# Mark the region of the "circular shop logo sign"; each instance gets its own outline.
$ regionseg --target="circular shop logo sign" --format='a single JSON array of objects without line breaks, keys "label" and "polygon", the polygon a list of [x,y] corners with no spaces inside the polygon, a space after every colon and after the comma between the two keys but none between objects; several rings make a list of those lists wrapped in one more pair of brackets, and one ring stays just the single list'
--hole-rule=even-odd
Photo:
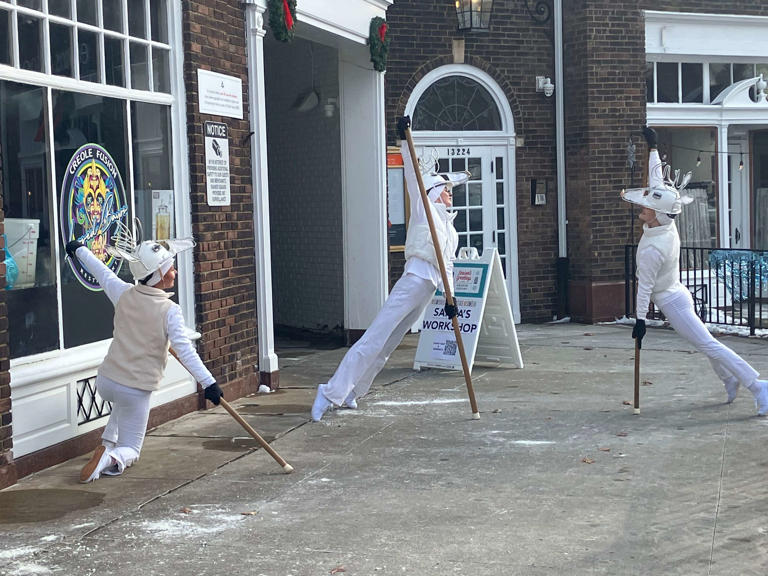
[{"label": "circular shop logo sign", "polygon": [[[73,240],[78,240],[86,246],[107,266],[114,272],[118,273],[123,260],[112,256],[106,251],[119,221],[127,222],[128,209],[123,184],[115,162],[104,148],[95,144],[85,144],[74,153],[67,166],[61,189],[60,226],[64,245]],[[69,263],[78,280],[87,288],[94,291],[101,290],[94,276],[75,259],[70,257]]]}]

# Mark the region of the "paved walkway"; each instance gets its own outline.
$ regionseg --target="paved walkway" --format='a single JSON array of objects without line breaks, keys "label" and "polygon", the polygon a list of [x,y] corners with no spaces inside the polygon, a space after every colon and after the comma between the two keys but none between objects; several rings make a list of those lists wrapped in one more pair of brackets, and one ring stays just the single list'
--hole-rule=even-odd
[{"label": "paved walkway", "polygon": [[[633,353],[629,326],[526,325],[518,328],[525,369],[475,367],[472,373],[482,419],[472,420],[461,373],[410,370],[417,340],[408,336],[357,411],[338,410],[319,423],[308,422],[315,385],[330,376],[345,350],[282,349],[280,392],[249,397],[233,403],[297,471],[287,476],[221,408],[188,415],[151,431],[140,461],[122,476],[84,485],[76,483],[85,456],[26,478],[0,493],[0,574],[14,576],[43,574],[178,575],[420,575],[748,575],[768,574],[768,419],[755,417],[752,396],[745,390],[733,405],[724,405],[725,393],[705,360],[669,330],[650,329],[642,353],[642,414],[631,415]],[[723,340],[768,374],[766,340],[728,337]]]}]

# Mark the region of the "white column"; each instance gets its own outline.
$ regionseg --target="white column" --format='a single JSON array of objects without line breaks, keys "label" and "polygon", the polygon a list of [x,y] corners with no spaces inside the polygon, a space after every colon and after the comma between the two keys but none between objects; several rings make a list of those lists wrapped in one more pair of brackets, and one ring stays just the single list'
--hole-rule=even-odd
[{"label": "white column", "polygon": [[718,222],[719,248],[730,248],[729,213],[728,174],[728,124],[724,124],[718,127],[718,204],[719,208],[718,215]]},{"label": "white column", "polygon": [[266,120],[263,45],[265,31],[263,27],[266,6],[263,1],[256,4],[250,3],[246,5],[247,50],[248,62],[248,96],[251,132],[251,160],[252,182],[253,219],[255,242],[255,265],[259,356],[259,374],[278,372],[278,359],[274,349],[274,333],[272,305],[271,250],[269,216],[269,197],[267,159]]},{"label": "white column", "polygon": [[386,298],[388,290],[387,242],[386,229],[386,143],[384,113],[384,75],[373,70],[368,61],[366,46],[340,55],[340,112],[341,116],[343,224],[345,293],[345,326],[347,330],[367,329]]}]

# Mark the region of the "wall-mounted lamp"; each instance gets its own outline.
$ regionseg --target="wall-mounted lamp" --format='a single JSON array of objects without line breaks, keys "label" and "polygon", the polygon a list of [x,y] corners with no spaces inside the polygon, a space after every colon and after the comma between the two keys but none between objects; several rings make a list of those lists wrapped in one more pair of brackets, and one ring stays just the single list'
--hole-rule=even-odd
[{"label": "wall-mounted lamp", "polygon": [[536,78],[536,92],[543,92],[546,97],[550,97],[553,95],[555,87],[552,83],[550,77],[538,76]]},{"label": "wall-mounted lamp", "polygon": [[493,0],[456,0],[455,3],[458,20],[458,28],[461,30],[488,29],[493,2]]}]

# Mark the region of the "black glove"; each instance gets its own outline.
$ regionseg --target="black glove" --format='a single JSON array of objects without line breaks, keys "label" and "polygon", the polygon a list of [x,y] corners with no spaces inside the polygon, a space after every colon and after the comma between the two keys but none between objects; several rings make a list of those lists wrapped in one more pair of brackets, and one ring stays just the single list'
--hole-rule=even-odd
[{"label": "black glove", "polygon": [[397,131],[398,137],[402,140],[406,140],[405,130],[411,126],[411,120],[409,116],[404,116],[397,119]]},{"label": "black glove", "polygon": [[637,346],[640,350],[642,346],[642,340],[646,333],[646,324],[645,320],[641,319],[637,319],[632,332],[632,338],[637,340]]},{"label": "black glove", "polygon": [[448,318],[452,319],[458,315],[458,307],[454,304],[449,304],[446,302],[444,306],[444,311]]},{"label": "black glove", "polygon": [[215,405],[220,405],[220,399],[223,398],[223,393],[221,389],[218,384],[215,382],[209,386],[205,388],[204,393],[205,398],[209,401]]},{"label": "black glove", "polygon": [[71,258],[76,258],[76,251],[79,247],[83,247],[84,244],[76,240],[72,240],[67,243],[65,248],[67,255]]},{"label": "black glove", "polygon": [[643,128],[643,135],[646,141],[649,148],[657,148],[657,134],[655,130],[647,126]]}]

